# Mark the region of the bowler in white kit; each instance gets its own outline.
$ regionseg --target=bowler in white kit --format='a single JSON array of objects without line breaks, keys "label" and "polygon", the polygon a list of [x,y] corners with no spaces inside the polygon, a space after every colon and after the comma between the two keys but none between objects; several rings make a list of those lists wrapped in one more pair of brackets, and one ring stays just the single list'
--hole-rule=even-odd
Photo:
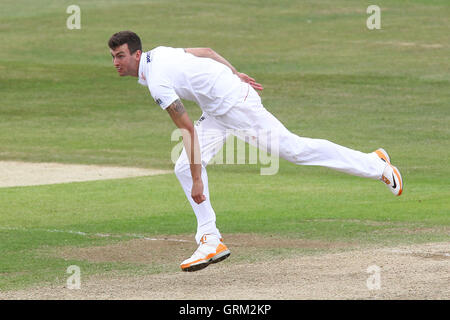
[{"label": "bowler in white kit", "polygon": [[[389,154],[382,148],[369,153],[357,151],[338,145],[326,140],[300,137],[288,130],[281,122],[265,109],[256,90],[263,90],[262,86],[246,74],[238,72],[228,61],[210,48],[184,48],[158,47],[143,53],[140,38],[132,31],[121,31],[113,35],[108,42],[114,65],[120,75],[138,77],[138,82],[148,88],[154,100],[161,108],[166,110],[177,127],[182,130],[184,148],[175,165],[175,173],[195,213],[197,220],[197,231],[195,237],[198,247],[192,256],[181,263],[181,270],[186,271],[196,271],[227,258],[230,254],[216,225],[216,216],[210,201],[206,166],[219,150],[232,130],[239,139],[241,131],[246,137],[249,133],[255,139],[249,142],[269,152],[278,152],[278,156],[298,165],[310,165],[323,166],[353,175],[383,181],[394,195],[401,196],[403,189],[403,182],[399,170],[391,164]],[[180,99],[193,101],[199,105],[203,112],[202,116],[195,126],[190,119]],[[270,131],[270,139],[265,138]]]}]

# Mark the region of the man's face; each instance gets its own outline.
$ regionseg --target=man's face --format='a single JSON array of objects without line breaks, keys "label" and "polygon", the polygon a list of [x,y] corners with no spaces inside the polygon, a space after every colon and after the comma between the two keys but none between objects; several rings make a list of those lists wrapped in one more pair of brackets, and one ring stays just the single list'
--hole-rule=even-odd
[{"label": "man's face", "polygon": [[138,70],[141,53],[139,49],[131,55],[128,46],[126,43],[114,49],[110,49],[111,54],[113,59],[113,63],[120,76],[138,76]]}]

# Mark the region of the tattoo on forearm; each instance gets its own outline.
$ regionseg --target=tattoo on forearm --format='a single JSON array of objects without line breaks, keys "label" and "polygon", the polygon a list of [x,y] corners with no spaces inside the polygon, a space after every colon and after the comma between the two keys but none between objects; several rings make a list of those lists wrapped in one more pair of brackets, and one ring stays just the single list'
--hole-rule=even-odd
[{"label": "tattoo on forearm", "polygon": [[172,103],[168,108],[167,106],[167,110],[171,116],[174,116],[179,117],[185,113],[186,111],[182,103],[178,98],[177,100]]}]

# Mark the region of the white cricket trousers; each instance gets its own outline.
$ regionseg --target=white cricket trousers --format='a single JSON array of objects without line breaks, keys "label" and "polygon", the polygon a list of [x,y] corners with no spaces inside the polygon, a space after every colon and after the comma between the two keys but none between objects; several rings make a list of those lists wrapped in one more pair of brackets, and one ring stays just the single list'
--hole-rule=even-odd
[{"label": "white cricket trousers", "polygon": [[277,119],[265,109],[257,92],[246,83],[238,103],[223,115],[215,116],[203,114],[195,127],[198,135],[201,153],[202,167],[202,178],[206,200],[200,204],[196,204],[191,196],[192,180],[189,161],[184,148],[175,165],[175,173],[195,213],[197,220],[197,230],[195,238],[198,244],[203,234],[215,234],[220,238],[220,233],[216,226],[216,216],[210,200],[206,167],[209,161],[220,151],[228,136],[232,134],[239,138],[253,136],[248,142],[266,151],[274,153],[275,146],[280,157],[298,165],[313,165],[326,167],[357,176],[375,179],[380,179],[386,164],[374,153],[364,153],[347,148],[322,139],[315,139],[300,137],[292,133]]}]

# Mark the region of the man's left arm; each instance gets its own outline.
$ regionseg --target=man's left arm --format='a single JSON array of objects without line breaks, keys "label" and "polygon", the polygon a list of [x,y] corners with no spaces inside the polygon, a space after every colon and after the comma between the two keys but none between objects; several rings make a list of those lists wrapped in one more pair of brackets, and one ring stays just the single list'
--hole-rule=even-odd
[{"label": "man's left arm", "polygon": [[230,68],[232,72],[238,76],[242,81],[247,83],[251,85],[255,89],[260,91],[264,90],[263,89],[262,85],[258,83],[251,77],[244,73],[239,72],[224,58],[212,49],[210,48],[184,48],[185,52],[192,54],[198,57],[210,58],[225,65]]}]

